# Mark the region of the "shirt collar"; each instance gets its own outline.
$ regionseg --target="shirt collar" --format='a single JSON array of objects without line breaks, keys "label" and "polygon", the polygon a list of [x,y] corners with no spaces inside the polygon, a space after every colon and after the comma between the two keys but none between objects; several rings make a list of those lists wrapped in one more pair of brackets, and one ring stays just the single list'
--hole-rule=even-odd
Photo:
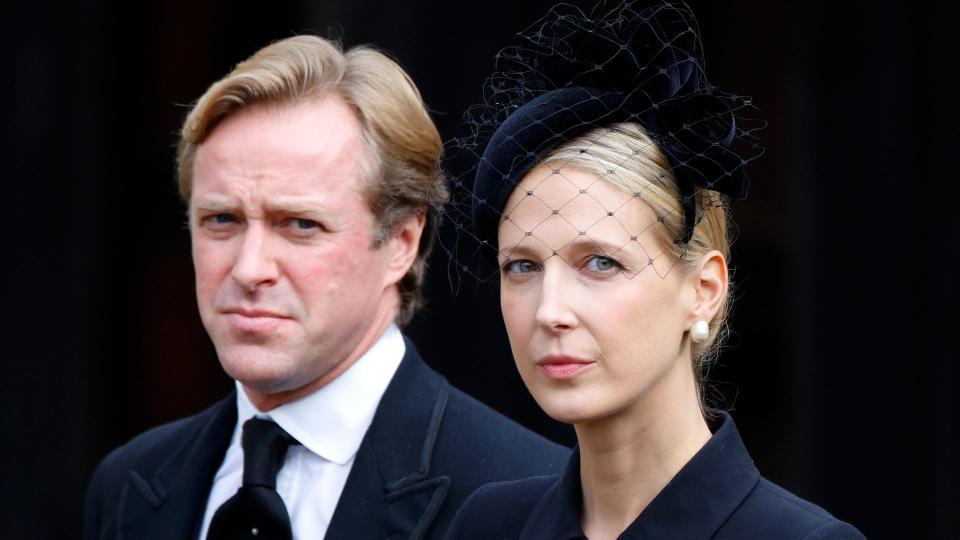
[{"label": "shirt collar", "polygon": [[[732,419],[725,413],[721,413],[718,426],[704,447],[680,470],[628,528],[619,536],[620,540],[647,538],[689,538],[710,537],[736,509],[758,482],[760,476],[745,448]],[[580,453],[576,447],[562,476],[546,492],[529,517],[521,536],[523,540],[546,539],[565,540],[585,537],[580,522],[580,514],[582,493],[580,479]]]},{"label": "shirt collar", "polygon": [[406,348],[402,335],[396,325],[391,325],[379,340],[346,371],[325,386],[302,398],[282,405],[266,413],[259,412],[249,399],[241,384],[237,381],[238,426],[234,434],[234,443],[238,442],[243,422],[254,416],[272,419],[307,449],[325,459],[341,465],[348,463],[356,453],[372,421],[381,398],[404,356]]}]

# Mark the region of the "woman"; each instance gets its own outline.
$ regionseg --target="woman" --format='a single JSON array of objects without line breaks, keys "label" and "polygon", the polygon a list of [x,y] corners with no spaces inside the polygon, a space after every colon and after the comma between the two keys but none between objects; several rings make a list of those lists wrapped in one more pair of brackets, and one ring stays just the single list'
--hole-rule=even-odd
[{"label": "woman", "polygon": [[499,270],[502,311],[518,370],[537,403],[554,419],[574,424],[579,444],[563,475],[487,485],[475,493],[460,511],[448,535],[452,539],[773,538],[862,538],[855,528],[762,478],[750,459],[730,417],[703,406],[702,376],[721,339],[729,303],[727,196],[743,196],[746,190],[745,165],[761,152],[743,115],[748,100],[720,93],[706,82],[695,22],[687,6],[667,3],[637,13],[625,5],[599,17],[587,16],[568,6],[558,6],[498,56],[498,72],[489,80],[486,102],[470,112],[476,137],[460,141],[462,150],[479,149],[469,215],[479,249],[495,255]]}]

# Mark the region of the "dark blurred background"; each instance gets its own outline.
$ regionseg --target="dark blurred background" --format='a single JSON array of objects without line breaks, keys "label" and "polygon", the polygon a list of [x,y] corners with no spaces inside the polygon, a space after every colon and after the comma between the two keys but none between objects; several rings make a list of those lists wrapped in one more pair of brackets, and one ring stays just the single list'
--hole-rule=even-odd
[{"label": "dark blurred background", "polygon": [[[960,538],[958,383],[957,189],[956,23],[942,6],[926,3],[806,1],[790,6],[762,0],[715,2],[692,2],[700,21],[712,83],[753,97],[770,123],[764,137],[769,152],[752,170],[752,195],[733,207],[740,229],[733,260],[739,290],[732,321],[735,333],[712,376],[763,474],[858,526],[869,538]],[[3,419],[0,521],[4,538],[79,538],[85,482],[103,454],[147,427],[198,411],[222,397],[231,384],[223,375],[196,312],[184,211],[174,187],[173,150],[186,107],[236,63],[270,41],[307,31],[343,38],[345,44],[373,43],[391,52],[417,81],[445,138],[453,135],[463,108],[477,100],[497,48],[543,13],[552,2],[492,0],[473,2],[339,0],[286,2],[78,0],[68,5],[37,0],[9,2],[2,15],[4,126],[2,138],[4,283],[2,412]],[[430,363],[462,389],[557,441],[573,442],[571,430],[547,419],[528,396],[512,366],[494,287],[467,288],[451,299],[441,252],[429,277],[429,306],[407,330]]]}]

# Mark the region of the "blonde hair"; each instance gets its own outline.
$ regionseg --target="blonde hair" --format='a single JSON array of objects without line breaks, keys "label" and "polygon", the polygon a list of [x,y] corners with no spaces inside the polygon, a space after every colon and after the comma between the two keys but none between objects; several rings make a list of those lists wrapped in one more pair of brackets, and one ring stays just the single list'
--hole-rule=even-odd
[{"label": "blonde hair", "polygon": [[428,255],[434,240],[434,229],[448,194],[438,166],[443,144],[415,84],[397,63],[378,51],[366,46],[352,48],[344,53],[340,44],[313,35],[301,35],[285,39],[266,46],[238,65],[225,77],[212,85],[197,101],[183,122],[178,149],[178,180],[181,197],[189,204],[193,179],[193,166],[197,149],[220,122],[246,107],[259,104],[293,105],[328,96],[337,96],[354,109],[359,118],[366,155],[359,160],[367,204],[377,220],[373,250],[390,238],[402,220],[423,213],[426,221],[415,262],[398,284],[401,305],[396,320],[401,324],[408,322],[422,302],[421,291]]},{"label": "blonde hair", "polygon": [[[665,243],[678,259],[680,268],[688,268],[701,257],[711,250],[718,250],[729,262],[731,241],[729,234],[731,227],[726,204],[720,196],[714,192],[697,188],[697,220],[690,241],[684,244],[675,241],[683,236],[684,223],[680,192],[666,156],[640,125],[635,123],[621,123],[606,127],[594,129],[554,149],[543,162],[560,164],[596,174],[631,193],[638,194],[662,219],[666,233]],[[692,343],[692,359],[700,400],[705,412],[704,380],[724,341],[729,332],[728,319],[733,287],[732,281],[720,309],[709,323],[709,336],[702,343]]]}]

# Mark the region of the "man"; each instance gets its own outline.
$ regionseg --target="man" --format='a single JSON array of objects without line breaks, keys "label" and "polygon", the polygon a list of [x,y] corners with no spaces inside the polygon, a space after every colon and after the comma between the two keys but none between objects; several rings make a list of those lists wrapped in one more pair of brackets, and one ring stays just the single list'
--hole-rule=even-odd
[{"label": "man", "polygon": [[107,456],[93,475],[87,499],[85,532],[88,539],[273,538],[441,538],[458,507],[473,490],[487,482],[558,472],[568,452],[527,431],[455,389],[426,366],[396,326],[409,320],[417,306],[435,218],[447,195],[437,165],[442,143],[414,85],[398,65],[373,49],[359,48],[343,53],[333,44],[318,37],[298,36],[265,47],[209,88],[186,118],[179,148],[179,183],[188,210],[200,314],[225,371],[236,380],[237,391],[205,412],[146,432]]}]

